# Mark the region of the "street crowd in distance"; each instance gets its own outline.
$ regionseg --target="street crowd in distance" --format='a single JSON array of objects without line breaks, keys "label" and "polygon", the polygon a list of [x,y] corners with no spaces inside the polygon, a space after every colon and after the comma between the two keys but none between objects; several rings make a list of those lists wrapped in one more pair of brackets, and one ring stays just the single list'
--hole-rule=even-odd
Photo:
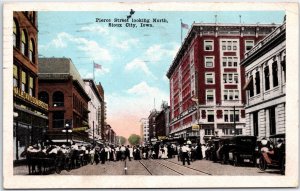
[{"label": "street crowd in distance", "polygon": [[111,145],[101,145],[93,146],[90,144],[82,144],[74,143],[70,146],[62,145],[61,146],[55,145],[49,145],[45,146],[37,145],[29,146],[21,155],[26,156],[29,174],[44,174],[59,173],[63,170],[69,171],[88,164],[94,165],[103,164],[110,161],[114,162],[127,160],[129,161],[133,160],[162,159],[174,158],[176,154],[179,161],[183,161],[184,165],[186,159],[189,165],[192,160],[201,160],[205,155],[206,146],[193,143],[190,141],[185,142],[187,143],[181,145],[172,143],[165,144],[159,143],[148,145],[139,145],[131,146],[119,145],[115,146]]}]

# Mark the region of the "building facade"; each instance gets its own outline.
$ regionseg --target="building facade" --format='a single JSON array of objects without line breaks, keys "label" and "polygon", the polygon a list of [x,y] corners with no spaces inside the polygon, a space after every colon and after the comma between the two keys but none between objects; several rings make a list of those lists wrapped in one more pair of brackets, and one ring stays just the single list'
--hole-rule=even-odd
[{"label": "building facade", "polygon": [[14,162],[26,158],[20,154],[25,150],[27,146],[44,142],[45,138],[45,130],[47,129],[48,121],[48,105],[38,99],[38,69],[39,65],[38,58],[38,51],[37,47],[38,43],[38,35],[37,12],[27,11],[25,12],[13,12],[13,103],[14,107],[13,136]]},{"label": "building facade", "polygon": [[[241,90],[245,82],[245,73],[244,68],[239,65],[240,61],[244,59],[244,54],[248,51],[259,41],[276,28],[274,24],[269,25],[231,24],[202,24],[194,23],[188,33],[166,75],[170,80],[170,109],[171,115],[170,130],[170,134],[176,137],[181,137],[186,139],[190,136],[199,137],[202,143],[211,136],[230,136],[238,134],[245,134],[245,112],[244,108],[245,100],[245,93]],[[196,124],[199,124],[198,129],[192,127]]]},{"label": "building facade", "polygon": [[90,97],[91,101],[88,102],[88,110],[90,111],[88,114],[89,125],[90,129],[89,133],[89,137],[93,142],[94,144],[94,141],[98,141],[102,139],[101,125],[102,117],[101,119],[102,114],[101,112],[103,105],[100,104],[103,103],[103,99],[100,95],[95,83],[93,79],[83,79],[85,86],[85,90],[89,97]]},{"label": "building facade", "polygon": [[248,52],[246,54],[244,59],[241,64],[245,69],[247,82],[244,88],[247,90],[246,115],[246,134],[256,136],[260,138],[272,136],[285,133],[286,108],[285,110],[286,94],[285,88],[286,84],[286,24],[284,24],[275,29],[275,30],[261,41]]},{"label": "building facade", "polygon": [[[89,141],[88,136],[88,132],[90,127],[88,121],[88,103],[90,99],[84,88],[85,86],[81,77],[71,59],[67,58],[39,58],[39,92],[38,96],[40,100],[42,100],[49,105],[49,126],[47,134],[52,141],[64,141],[72,139],[74,141]],[[62,131],[69,127],[72,132],[71,134]],[[66,125],[68,121],[68,127]]]},{"label": "building facade", "polygon": [[149,127],[149,136],[150,142],[155,142],[157,140],[156,129],[156,116],[157,116],[159,112],[156,109],[152,109],[154,110],[150,111],[150,113],[148,117]]},{"label": "building facade", "polygon": [[157,139],[161,141],[161,140],[165,140],[166,138],[166,124],[165,111],[163,110],[161,110],[157,115],[155,118],[155,130]]},{"label": "building facade", "polygon": [[104,140],[105,136],[106,117],[106,104],[104,100],[105,100],[105,94],[104,89],[101,83],[99,81],[98,85],[96,85],[97,88],[100,96],[102,99],[100,105],[101,105],[100,116],[101,120],[100,125],[100,132],[102,140]]},{"label": "building facade", "polygon": [[143,144],[148,144],[149,142],[149,122],[148,118],[143,118],[140,120],[141,126],[141,140]]}]

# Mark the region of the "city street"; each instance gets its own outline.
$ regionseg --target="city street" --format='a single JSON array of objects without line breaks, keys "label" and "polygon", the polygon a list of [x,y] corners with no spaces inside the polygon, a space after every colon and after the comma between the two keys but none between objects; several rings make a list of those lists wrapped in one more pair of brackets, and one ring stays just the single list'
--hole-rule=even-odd
[{"label": "city street", "polygon": [[[104,164],[92,165],[91,164],[72,170],[68,173],[65,169],[59,174],[50,174],[55,176],[64,175],[173,175],[178,176],[185,175],[214,176],[226,175],[229,176],[241,176],[245,175],[256,176],[276,176],[280,175],[279,171],[271,169],[264,172],[260,171],[257,167],[245,166],[235,167],[229,164],[225,165],[206,160],[200,160],[192,162],[188,165],[183,166],[182,163],[177,160],[177,158],[171,158],[173,159],[159,160],[136,160],[126,161],[126,168],[124,161],[115,161],[117,162],[109,161]],[[27,166],[20,166],[14,168],[14,175],[28,175],[28,170]]]}]

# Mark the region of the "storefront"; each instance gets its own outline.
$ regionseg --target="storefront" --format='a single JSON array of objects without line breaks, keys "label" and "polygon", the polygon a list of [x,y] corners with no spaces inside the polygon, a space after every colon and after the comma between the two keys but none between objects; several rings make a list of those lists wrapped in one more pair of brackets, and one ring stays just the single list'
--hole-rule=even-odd
[{"label": "storefront", "polygon": [[25,156],[22,154],[29,145],[33,145],[38,144],[43,145],[45,141],[46,137],[46,132],[48,124],[48,105],[33,97],[26,93],[19,90],[18,88],[14,88],[14,118],[13,127],[14,155],[13,157],[14,161],[19,160],[25,159]]}]

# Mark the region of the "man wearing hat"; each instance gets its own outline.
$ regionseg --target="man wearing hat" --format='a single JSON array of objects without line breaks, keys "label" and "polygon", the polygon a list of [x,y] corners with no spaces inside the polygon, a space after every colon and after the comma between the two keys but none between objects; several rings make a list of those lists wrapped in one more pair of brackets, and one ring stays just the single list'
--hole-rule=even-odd
[{"label": "man wearing hat", "polygon": [[190,148],[188,147],[186,143],[181,147],[182,157],[182,161],[184,166],[185,164],[185,159],[187,159],[188,166],[189,164],[190,166],[189,155],[188,157],[188,152],[190,152]]}]

